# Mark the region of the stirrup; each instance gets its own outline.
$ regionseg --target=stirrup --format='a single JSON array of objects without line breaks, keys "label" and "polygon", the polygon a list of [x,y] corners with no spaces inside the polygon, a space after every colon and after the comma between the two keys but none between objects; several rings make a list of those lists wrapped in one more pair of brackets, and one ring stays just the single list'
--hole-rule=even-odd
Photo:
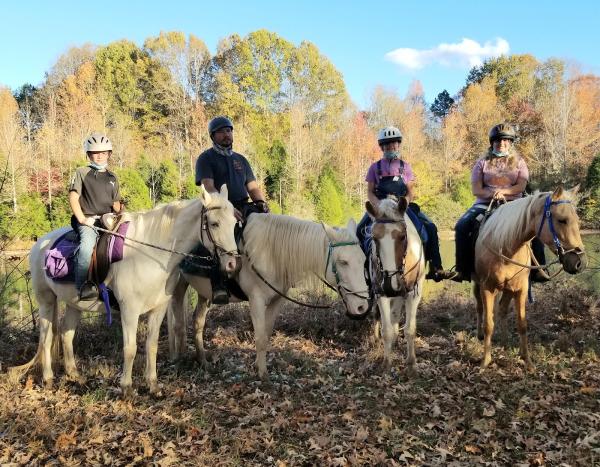
[{"label": "stirrup", "polygon": [[99,296],[99,292],[95,284],[87,280],[80,288],[78,292],[79,300],[85,301],[88,300],[96,300]]},{"label": "stirrup", "polygon": [[530,278],[532,282],[540,283],[544,283],[549,281],[552,279],[551,278],[545,270],[541,269],[537,269],[531,272]]},{"label": "stirrup", "polygon": [[226,289],[213,289],[212,298],[211,302],[214,304],[219,305],[229,304],[229,295]]}]

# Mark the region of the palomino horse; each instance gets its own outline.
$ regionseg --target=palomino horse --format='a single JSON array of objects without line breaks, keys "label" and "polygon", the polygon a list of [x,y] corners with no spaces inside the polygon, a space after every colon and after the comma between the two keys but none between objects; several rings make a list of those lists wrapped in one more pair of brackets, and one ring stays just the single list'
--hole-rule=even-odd
[{"label": "palomino horse", "polygon": [[[266,353],[274,322],[286,300],[281,294],[287,294],[290,288],[301,281],[316,277],[322,278],[335,287],[342,298],[349,316],[359,318],[366,316],[368,309],[368,289],[364,275],[365,256],[360,248],[355,234],[357,225],[351,220],[345,229],[334,229],[324,225],[283,215],[252,214],[249,218],[240,248],[242,252],[242,265],[238,279],[241,288],[249,298],[251,317],[255,333],[257,375],[263,380],[268,379]],[[188,283],[198,292],[199,300],[195,315],[195,339],[197,358],[201,364],[206,364],[203,340],[203,332],[211,291],[210,281],[206,278],[184,274],[185,281],[180,282],[179,292],[174,294],[174,301],[172,305],[174,323],[169,336],[179,340],[171,342],[172,357],[180,352],[185,339],[185,322],[182,302]]]},{"label": "palomino horse", "polygon": [[536,236],[556,254],[565,271],[571,274],[582,272],[587,262],[579,230],[579,220],[575,208],[577,187],[571,191],[557,189],[552,193],[540,193],[512,201],[499,207],[495,212],[482,226],[475,246],[475,258],[474,293],[477,300],[477,321],[478,337],[484,340],[484,353],[481,365],[485,369],[491,362],[491,342],[494,326],[494,307],[496,294],[501,291],[500,310],[502,317],[507,314],[512,299],[515,303],[518,332],[520,336],[520,355],[529,370],[533,367],[528,353],[526,311],[525,304],[527,296],[531,257],[530,240]]},{"label": "palomino horse", "polygon": [[[407,343],[406,371],[409,376],[416,374],[415,340],[417,307],[421,299],[425,272],[425,261],[422,241],[415,227],[405,213],[408,205],[406,198],[401,197],[397,203],[394,199],[383,199],[376,208],[368,200],[365,207],[374,220],[372,231],[372,244],[370,249],[369,262],[373,288],[377,296],[381,327],[384,343],[384,363],[387,368],[391,368],[392,356],[392,348],[397,339],[401,312],[404,306],[406,314],[404,332]],[[378,337],[380,327],[376,325],[376,337]]]},{"label": "palomino horse", "polygon": [[[237,251],[234,235],[235,220],[233,207],[227,199],[226,187],[218,194],[209,194],[202,186],[200,199],[173,202],[143,213],[126,214],[124,219],[130,222],[122,261],[112,264],[105,282],[113,291],[120,307],[123,335],[124,366],[120,384],[125,394],[130,391],[132,382],[132,368],[136,350],[136,338],[139,316],[149,311],[149,326],[152,331],[148,336],[146,347],[147,354],[156,357],[158,330],[179,276],[178,265],[182,258],[177,252],[189,253],[200,241],[219,256],[221,270],[231,273],[236,269]],[[50,387],[53,379],[51,348],[54,327],[58,326],[58,301],[67,303],[61,334],[64,352],[64,364],[67,377],[77,380],[81,379],[75,363],[72,342],[81,311],[102,309],[102,303],[91,301],[79,301],[77,291],[72,283],[55,282],[47,276],[44,270],[44,253],[68,228],[63,228],[47,234],[36,242],[30,253],[30,266],[32,277],[32,287],[39,306],[40,334],[37,353],[28,364],[15,368],[17,374],[26,370],[41,360],[43,382]],[[155,369],[146,367],[146,378],[151,391],[157,389]]]}]

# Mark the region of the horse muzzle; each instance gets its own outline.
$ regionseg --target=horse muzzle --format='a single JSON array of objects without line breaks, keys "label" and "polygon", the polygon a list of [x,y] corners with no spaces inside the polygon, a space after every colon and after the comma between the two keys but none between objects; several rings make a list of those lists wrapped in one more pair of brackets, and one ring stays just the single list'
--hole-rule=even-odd
[{"label": "horse muzzle", "polygon": [[587,266],[587,262],[588,262],[586,253],[579,248],[575,248],[568,251],[561,255],[559,258],[564,270],[570,274],[576,274],[582,272]]},{"label": "horse muzzle", "polygon": [[367,317],[371,310],[375,301],[373,297],[368,299],[361,299],[361,303],[363,301],[367,303],[362,303],[357,306],[354,312],[351,312],[349,309],[348,303],[346,303],[346,316],[353,320],[363,320]]}]

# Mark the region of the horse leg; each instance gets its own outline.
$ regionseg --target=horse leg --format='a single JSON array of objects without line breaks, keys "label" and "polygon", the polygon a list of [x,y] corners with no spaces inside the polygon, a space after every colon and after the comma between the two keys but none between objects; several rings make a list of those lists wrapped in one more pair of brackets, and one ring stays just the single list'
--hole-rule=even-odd
[{"label": "horse leg", "polygon": [[185,295],[188,285],[186,281],[180,279],[174,290],[172,298],[167,311],[168,340],[169,344],[169,359],[173,361],[180,357],[185,352],[187,339],[186,312],[184,304]]},{"label": "horse leg", "polygon": [[386,370],[390,370],[392,363],[392,351],[393,345],[397,338],[397,327],[392,323],[391,312],[391,299],[387,297],[381,297],[378,302],[379,304],[381,327],[384,345],[384,366]]},{"label": "horse leg", "polygon": [[139,316],[137,312],[131,311],[124,307],[123,306],[121,313],[121,318],[123,334],[123,358],[124,356],[122,376],[121,375],[120,384],[124,398],[126,398],[130,396],[132,392],[132,370],[137,348],[136,337],[138,326]]},{"label": "horse leg", "polygon": [[208,368],[208,363],[206,353],[204,346],[203,337],[204,327],[205,329],[206,318],[209,308],[208,300],[198,295],[198,303],[194,315],[194,336],[196,351],[196,359],[203,368]]},{"label": "horse leg", "polygon": [[505,290],[502,294],[499,303],[499,329],[502,341],[506,346],[508,343],[508,315],[510,308],[511,301],[514,296],[512,292]]},{"label": "horse leg", "polygon": [[262,297],[250,297],[250,312],[255,334],[256,356],[256,362],[258,375],[260,379],[264,381],[268,380],[268,374],[266,364],[266,353],[269,342],[269,336],[266,331],[267,330],[266,309],[266,305]]},{"label": "horse leg", "polygon": [[484,339],[484,353],[481,365],[482,368],[486,368],[491,362],[491,344],[494,327],[494,307],[496,290],[489,290],[484,287],[481,287],[481,297],[483,304],[483,317]]},{"label": "horse leg", "polygon": [[525,363],[527,370],[533,370],[534,366],[530,359],[528,349],[527,327],[526,312],[526,301],[527,297],[526,288],[523,288],[515,293],[516,314],[517,320],[517,328],[520,338],[520,355]]},{"label": "horse leg", "polygon": [[56,322],[58,318],[57,307],[58,306],[56,297],[53,293],[49,299],[45,297],[42,301],[38,296],[39,308],[39,327],[40,331],[39,340],[39,350],[41,355],[42,375],[42,382],[47,389],[51,389],[53,384],[52,356],[53,328],[57,326]]},{"label": "horse leg", "polygon": [[477,336],[480,341],[484,340],[483,323],[483,302],[481,296],[480,285],[476,282],[473,287],[473,291],[476,301],[476,309],[477,331]]},{"label": "horse leg", "polygon": [[148,321],[148,331],[146,339],[146,356],[145,377],[150,394],[160,394],[160,388],[157,381],[156,359],[157,357],[158,341],[160,327],[166,313],[169,304],[168,304],[158,306],[149,312]]},{"label": "horse leg", "polygon": [[80,318],[80,311],[67,304],[62,324],[61,334],[64,356],[64,364],[66,377],[81,384],[85,383],[85,379],[82,377],[77,369],[73,347],[73,340]]},{"label": "horse leg", "polygon": [[416,333],[416,320],[417,308],[421,297],[414,297],[406,300],[405,310],[406,314],[405,321],[404,333],[407,343],[406,370],[408,377],[413,377],[417,375],[416,366],[415,341]]}]

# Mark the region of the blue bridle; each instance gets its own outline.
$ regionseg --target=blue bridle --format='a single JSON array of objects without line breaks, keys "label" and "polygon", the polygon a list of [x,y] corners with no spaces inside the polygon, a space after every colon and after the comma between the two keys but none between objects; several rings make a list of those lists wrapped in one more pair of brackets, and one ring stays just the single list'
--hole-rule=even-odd
[{"label": "blue bridle", "polygon": [[537,237],[539,238],[543,228],[545,222],[547,221],[553,240],[555,246],[559,257],[564,255],[565,251],[559,239],[556,231],[554,225],[551,210],[551,206],[555,205],[566,204],[571,204],[571,201],[567,200],[563,200],[551,201],[551,195],[548,195],[545,201],[543,214],[541,222],[537,233]]}]

